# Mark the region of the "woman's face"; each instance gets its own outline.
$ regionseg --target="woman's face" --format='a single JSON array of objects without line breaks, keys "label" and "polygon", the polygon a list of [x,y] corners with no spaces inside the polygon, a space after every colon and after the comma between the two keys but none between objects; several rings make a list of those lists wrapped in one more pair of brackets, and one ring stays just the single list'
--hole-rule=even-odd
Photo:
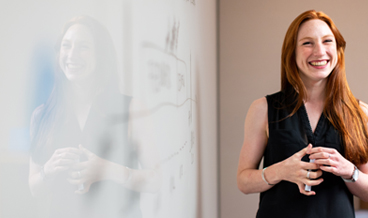
[{"label": "woman's face", "polygon": [[337,54],[336,41],[334,36],[331,30],[327,24],[323,21],[318,19],[312,19],[302,24],[299,29],[297,38],[296,55],[296,61],[299,72],[301,78],[304,83],[309,82],[315,82],[324,81],[330,74],[335,67],[337,63]]},{"label": "woman's face", "polygon": [[90,31],[86,26],[79,24],[74,24],[67,30],[61,42],[59,64],[67,79],[72,82],[80,82],[85,80],[91,77],[95,70],[96,66],[95,47],[95,43],[92,35]]}]

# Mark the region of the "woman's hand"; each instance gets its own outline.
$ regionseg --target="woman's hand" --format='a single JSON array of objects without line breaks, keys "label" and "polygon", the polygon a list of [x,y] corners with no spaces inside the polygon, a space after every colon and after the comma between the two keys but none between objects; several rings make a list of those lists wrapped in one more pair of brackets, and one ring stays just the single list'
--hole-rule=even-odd
[{"label": "woman's hand", "polygon": [[51,157],[44,165],[44,174],[45,178],[53,178],[58,174],[65,171],[69,170],[74,164],[78,162],[80,157],[81,153],[80,149],[75,148],[71,147],[66,147],[68,148],[63,148],[55,150],[55,151]]},{"label": "woman's hand", "polygon": [[315,164],[318,164],[320,169],[324,171],[332,173],[337,176],[340,176],[346,179],[350,179],[353,173],[354,169],[354,165],[349,161],[342,156],[337,150],[330,148],[318,147],[316,147],[307,152],[310,154],[310,159],[315,159]]},{"label": "woman's hand", "polygon": [[[297,184],[300,192],[301,193],[309,196],[317,194],[313,191],[305,191],[305,185],[314,186],[318,185],[323,182],[323,179],[321,178],[322,172],[318,167],[317,163],[311,163],[300,160],[313,148],[310,143],[307,147],[301,150],[282,162],[282,166],[279,172],[282,176],[283,180],[285,180]],[[310,171],[312,170],[318,170],[316,171]]]},{"label": "woman's hand", "polygon": [[108,161],[99,157],[90,151],[83,147],[84,146],[79,145],[80,149],[86,157],[87,159],[86,161],[75,163],[72,169],[69,174],[68,182],[78,186],[78,189],[74,192],[78,194],[83,194],[89,191],[91,185],[96,182],[102,180],[107,169]]}]

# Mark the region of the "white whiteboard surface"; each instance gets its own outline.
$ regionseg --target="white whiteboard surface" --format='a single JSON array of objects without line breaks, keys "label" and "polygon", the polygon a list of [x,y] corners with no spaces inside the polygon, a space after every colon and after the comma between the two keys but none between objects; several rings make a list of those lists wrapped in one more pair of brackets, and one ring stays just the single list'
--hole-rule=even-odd
[{"label": "white whiteboard surface", "polygon": [[168,217],[185,218],[197,217],[212,218],[217,216],[217,96],[216,85],[217,81],[216,14],[216,1],[188,0],[145,0],[127,1],[109,0],[52,1],[40,0],[31,2],[17,0],[8,2],[0,8],[1,19],[0,68],[1,72],[0,87],[0,99],[3,104],[0,127],[0,217],[37,217],[38,212],[28,188],[29,126],[32,111],[46,100],[52,88],[52,73],[55,62],[54,46],[65,22],[77,15],[87,15],[93,17],[100,22],[109,30],[117,52],[121,92],[132,96],[144,105],[144,110],[131,111],[134,118],[132,123],[148,120],[159,158],[156,164],[160,170],[162,182],[159,190],[155,193],[142,193],[140,205],[144,218]]}]

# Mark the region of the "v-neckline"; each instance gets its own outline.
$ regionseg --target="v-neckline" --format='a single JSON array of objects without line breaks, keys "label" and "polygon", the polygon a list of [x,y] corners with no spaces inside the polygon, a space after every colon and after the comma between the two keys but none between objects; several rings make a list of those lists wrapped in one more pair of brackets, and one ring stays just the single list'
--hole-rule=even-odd
[{"label": "v-neckline", "polygon": [[318,121],[315,129],[313,133],[313,131],[310,122],[308,114],[305,106],[303,102],[301,108],[303,112],[303,117],[302,122],[303,120],[304,127],[308,136],[309,139],[313,141],[314,144],[315,142],[315,140],[318,135],[324,119],[324,116],[323,111],[321,114]]}]

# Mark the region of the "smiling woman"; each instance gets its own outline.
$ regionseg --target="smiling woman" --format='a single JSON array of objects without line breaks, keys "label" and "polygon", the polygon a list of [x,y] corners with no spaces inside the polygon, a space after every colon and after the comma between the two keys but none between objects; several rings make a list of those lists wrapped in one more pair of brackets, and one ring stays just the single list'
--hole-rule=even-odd
[{"label": "smiling woman", "polygon": [[[257,214],[257,218],[270,217],[290,218],[299,217],[309,218],[342,217],[347,218],[354,217],[353,194],[366,201],[368,201],[368,143],[367,118],[368,108],[366,104],[357,100],[352,94],[346,81],[344,53],[345,41],[333,22],[326,14],[312,10],[301,14],[291,23],[284,40],[282,52],[281,83],[281,91],[254,101],[249,110],[245,121],[243,146],[240,153],[237,178],[239,189],[244,193],[261,193],[259,208]],[[262,156],[264,160],[264,170],[258,170]]]},{"label": "smiling woman", "polygon": [[[45,217],[97,217],[123,217],[140,218],[140,192],[156,192],[160,185],[159,167],[156,166],[157,160],[154,141],[150,139],[150,134],[146,132],[146,123],[142,121],[132,124],[130,114],[131,108],[137,110],[137,103],[131,97],[120,93],[117,84],[116,58],[112,40],[106,29],[98,22],[91,17],[81,16],[73,19],[66,24],[60,39],[57,44],[58,60],[58,66],[55,72],[55,83],[53,91],[46,103],[38,107],[33,114],[31,124],[32,153],[30,160],[29,183],[31,192],[46,210]],[[145,137],[138,137],[142,133]]]}]

